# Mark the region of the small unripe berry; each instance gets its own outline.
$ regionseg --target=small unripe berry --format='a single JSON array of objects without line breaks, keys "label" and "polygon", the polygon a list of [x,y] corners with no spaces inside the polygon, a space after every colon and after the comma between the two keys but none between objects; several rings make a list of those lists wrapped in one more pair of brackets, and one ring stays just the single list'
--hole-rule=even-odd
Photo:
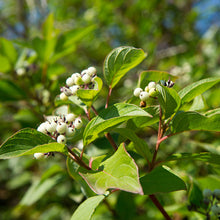
[{"label": "small unripe berry", "polygon": [[34,155],[33,155],[35,159],[40,159],[44,157],[45,155],[42,153],[34,153]]},{"label": "small unripe berry", "polygon": [[82,77],[82,81],[86,84],[90,83],[91,81],[91,76],[90,75],[86,73],[86,75],[85,73]]},{"label": "small unripe berry", "polygon": [[203,192],[203,196],[207,198],[211,196],[212,196],[212,191],[209,189],[204,189]]},{"label": "small unripe berry", "polygon": [[76,85],[80,85],[84,84],[84,83],[81,76],[76,76],[75,79],[75,83]]},{"label": "small unripe berry", "polygon": [[63,144],[67,143],[66,142],[66,137],[63,135],[59,135],[57,138],[57,142]]},{"label": "small unripe berry", "polygon": [[145,88],[145,92],[149,92],[149,87],[147,85]]},{"label": "small unripe berry", "polygon": [[68,123],[74,121],[76,117],[77,116],[72,113],[71,113],[69,114],[68,114],[64,117],[66,117],[66,120]]},{"label": "small unripe berry", "polygon": [[75,129],[71,127],[68,127],[66,131],[66,135],[67,137],[71,137],[74,136],[75,133]]},{"label": "small unripe berry", "polygon": [[73,73],[71,76],[71,77],[73,80],[75,84],[75,78],[81,76],[79,73]]},{"label": "small unripe berry", "polygon": [[151,88],[149,91],[149,95],[152,97],[156,97],[158,94],[157,90],[155,89],[157,88]]},{"label": "small unripe berry", "polygon": [[74,85],[70,87],[70,89],[73,95],[75,95],[78,89],[80,89],[80,86],[78,85]]},{"label": "small unripe berry", "polygon": [[56,129],[58,133],[62,134],[66,132],[67,125],[65,124],[67,123],[60,123],[58,124]]},{"label": "small unripe berry", "polygon": [[220,206],[214,205],[211,207],[211,212],[212,210],[213,214],[217,215],[220,214]]},{"label": "small unripe berry", "polygon": [[51,122],[51,123],[47,125],[46,130],[50,133],[57,131],[56,130],[57,124],[55,122]]},{"label": "small unripe berry", "polygon": [[78,118],[74,121],[74,125],[76,129],[80,129],[81,128],[83,124],[81,119],[79,118]]},{"label": "small unripe berry", "polygon": [[156,83],[154,82],[150,82],[148,85],[149,90],[152,88],[156,88]]},{"label": "small unripe berry", "polygon": [[62,92],[60,95],[60,100],[64,101],[68,100],[68,96],[64,95],[66,94]]},{"label": "small unripe berry", "polygon": [[67,78],[66,83],[67,87],[68,85],[69,87],[74,85],[75,83],[74,79],[72,77],[68,77],[70,78]]},{"label": "small unripe berry", "polygon": [[149,93],[144,91],[145,92],[141,92],[139,97],[141,97],[139,98],[143,101],[147,101],[149,98]]},{"label": "small unripe berry", "polygon": [[220,199],[220,189],[215,189],[213,192],[213,194],[215,197]]},{"label": "small unripe berry", "polygon": [[97,71],[95,67],[90,67],[87,69],[87,73],[91,76],[94,76],[92,75],[96,74]]},{"label": "small unripe berry", "polygon": [[25,68],[21,67],[17,69],[16,72],[18,76],[21,76],[25,74],[26,72]]},{"label": "small unripe berry", "polygon": [[133,94],[135,95],[133,96],[139,97],[141,92],[144,90],[140,88],[137,88],[135,89]]}]

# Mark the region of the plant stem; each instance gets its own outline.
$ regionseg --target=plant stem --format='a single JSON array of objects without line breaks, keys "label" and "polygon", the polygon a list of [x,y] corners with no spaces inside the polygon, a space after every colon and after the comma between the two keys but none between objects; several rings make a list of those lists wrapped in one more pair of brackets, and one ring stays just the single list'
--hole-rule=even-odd
[{"label": "plant stem", "polygon": [[79,157],[68,147],[67,147],[70,158],[76,162],[78,164],[88,170],[92,170],[91,169],[84,161],[79,158],[81,157]]},{"label": "plant stem", "polygon": [[106,103],[105,108],[108,108],[110,96],[111,96],[112,89],[113,88],[109,87],[109,90]]},{"label": "plant stem", "polygon": [[85,108],[85,112],[87,117],[89,121],[91,120],[90,113],[90,108],[86,109]]},{"label": "plant stem", "polygon": [[163,207],[158,200],[155,195],[149,195],[150,198],[154,204],[160,211],[166,220],[171,220],[171,218],[164,209]]},{"label": "plant stem", "polygon": [[91,106],[91,108],[97,117],[98,113],[94,107],[95,106]]},{"label": "plant stem", "polygon": [[118,148],[115,142],[114,141],[114,140],[110,134],[111,133],[106,133],[105,136],[108,140],[116,152]]}]

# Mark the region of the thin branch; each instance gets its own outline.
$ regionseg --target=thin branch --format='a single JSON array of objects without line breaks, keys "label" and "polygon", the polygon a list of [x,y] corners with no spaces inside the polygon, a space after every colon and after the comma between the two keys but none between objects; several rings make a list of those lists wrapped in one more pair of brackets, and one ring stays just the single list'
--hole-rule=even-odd
[{"label": "thin branch", "polygon": [[105,108],[108,108],[110,96],[111,96],[112,89],[113,88],[109,87],[109,90],[106,103]]},{"label": "thin branch", "polygon": [[79,157],[68,147],[67,147],[70,158],[76,162],[78,164],[88,170],[92,170],[91,169],[84,161],[79,158],[81,157]]},{"label": "thin branch", "polygon": [[159,210],[166,220],[171,220],[171,218],[164,209],[163,207],[158,200],[155,195],[149,195],[150,198],[154,204]]},{"label": "thin branch", "polygon": [[108,140],[116,152],[118,148],[115,142],[114,141],[114,140],[110,134],[111,133],[106,133],[105,136]]},{"label": "thin branch", "polygon": [[98,115],[98,113],[92,104],[91,108],[95,114],[96,115]]}]

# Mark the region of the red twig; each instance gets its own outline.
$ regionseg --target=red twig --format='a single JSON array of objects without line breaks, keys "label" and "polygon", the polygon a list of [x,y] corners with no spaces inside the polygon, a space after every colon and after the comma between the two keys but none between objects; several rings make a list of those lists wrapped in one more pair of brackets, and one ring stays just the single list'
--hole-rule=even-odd
[{"label": "red twig", "polygon": [[113,88],[109,87],[109,90],[106,103],[105,108],[108,108],[110,96],[111,96],[112,89]]},{"label": "red twig", "polygon": [[164,209],[163,207],[157,199],[155,195],[149,195],[150,198],[154,204],[160,211],[166,220],[171,220],[171,218]]}]

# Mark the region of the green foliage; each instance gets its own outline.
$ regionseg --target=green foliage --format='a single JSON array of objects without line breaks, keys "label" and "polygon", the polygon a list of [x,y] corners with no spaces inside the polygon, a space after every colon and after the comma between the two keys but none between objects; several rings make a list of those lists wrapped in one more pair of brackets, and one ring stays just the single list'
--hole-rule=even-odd
[{"label": "green foliage", "polygon": [[130,156],[126,151],[124,146],[122,144],[114,155],[103,162],[99,166],[98,171],[90,173],[79,173],[86,181],[93,190],[98,194],[105,194],[106,190],[111,189],[118,189],[130,192],[135,193],[143,194],[141,184],[140,186],[138,175],[139,177],[137,166],[133,160]]},{"label": "green foliage", "polygon": [[[178,2],[154,1],[108,1],[82,2],[76,1],[48,1],[43,3],[7,0],[0,8],[0,29],[3,36],[0,40],[0,101],[1,137],[0,158],[5,160],[0,160],[1,184],[1,219],[63,219],[113,219],[163,219],[162,214],[153,205],[150,197],[142,196],[142,190],[145,195],[156,194],[154,204],[160,203],[171,218],[193,219],[216,218],[210,211],[211,205],[207,206],[201,191],[207,188],[213,191],[219,187],[219,114],[219,57],[220,47],[219,28],[211,26],[204,35],[200,35],[194,26],[200,16],[191,1]],[[65,115],[72,112],[82,119],[83,127],[75,130],[74,136],[67,137],[67,145],[54,142],[58,135],[52,132],[45,135],[34,130],[42,121],[52,115]],[[80,87],[75,96],[69,96],[65,102],[59,98],[59,91],[68,76],[94,65],[97,69],[97,76],[92,83]],[[132,97],[132,92],[136,84],[143,89],[152,81],[157,83],[156,97],[149,97],[145,104],[136,97]],[[45,158],[38,161],[33,159],[33,153],[46,153]],[[169,89],[163,82],[170,80],[175,81],[175,86]],[[165,168],[162,164],[166,164],[169,168]],[[74,127],[75,120],[70,126]],[[48,156],[55,153],[55,157]],[[66,131],[63,135],[68,136]]]}]

